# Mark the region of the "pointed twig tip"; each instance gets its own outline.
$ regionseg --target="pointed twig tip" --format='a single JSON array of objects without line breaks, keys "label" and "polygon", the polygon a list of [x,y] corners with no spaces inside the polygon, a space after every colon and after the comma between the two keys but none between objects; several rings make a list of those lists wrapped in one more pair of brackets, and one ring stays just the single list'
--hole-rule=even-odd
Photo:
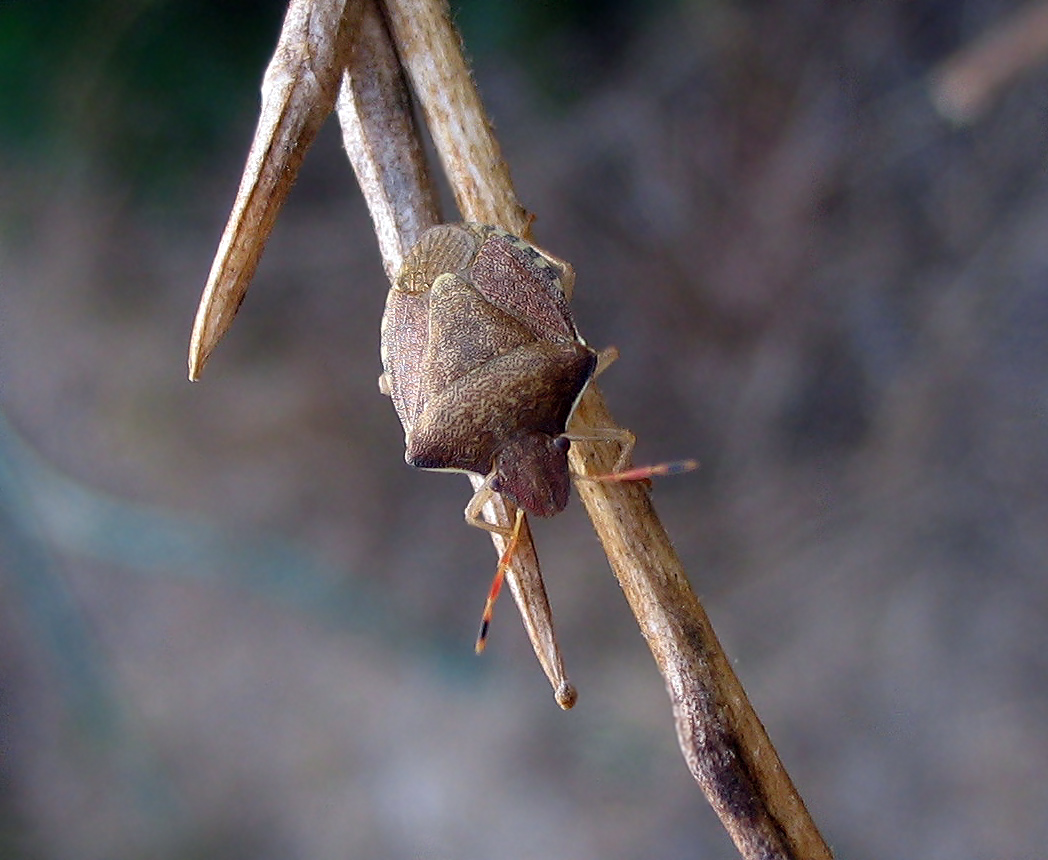
[{"label": "pointed twig tip", "polygon": [[194,382],[199,381],[212,351],[205,346],[202,340],[200,320],[198,319],[194,326],[190,341],[187,361],[189,381]]},{"label": "pointed twig tip", "polygon": [[564,710],[569,710],[576,704],[578,697],[577,689],[568,681],[564,680],[555,692],[555,699],[558,705]]}]

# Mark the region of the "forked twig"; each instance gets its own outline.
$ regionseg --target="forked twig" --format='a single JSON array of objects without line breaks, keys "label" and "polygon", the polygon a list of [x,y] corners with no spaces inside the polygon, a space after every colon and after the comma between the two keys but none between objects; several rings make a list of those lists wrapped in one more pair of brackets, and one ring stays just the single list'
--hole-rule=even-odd
[{"label": "forked twig", "polygon": [[[213,264],[196,317],[189,350],[190,379],[197,380],[209,356],[228,329],[244,297],[278,213],[289,192],[308,147],[336,102],[346,149],[370,209],[387,274],[392,281],[404,255],[423,231],[441,220],[412,113],[404,75],[375,0],[291,0],[276,50],[264,77],[261,114],[237,196]],[[567,677],[553,628],[551,612],[530,531],[525,520],[506,579],[538,659],[562,708],[572,708],[578,695]],[[513,523],[515,510],[497,495],[485,507],[486,520],[508,526]],[[506,546],[502,535],[491,534],[501,556]]]},{"label": "forked twig", "polygon": [[[579,481],[578,489],[615,573],[665,679],[674,710],[678,736],[687,764],[745,858],[828,858],[832,856],[790,780],[730,664],[643,487],[633,484]],[[460,41],[442,0],[384,0],[393,36],[422,108],[460,211],[466,220],[494,223],[520,235],[528,235],[529,218],[517,199],[504,161],[460,50]],[[614,467],[614,452],[574,443],[569,451],[573,467],[579,474],[605,474]],[[596,386],[591,383],[578,409],[579,422],[592,427],[615,427]]]},{"label": "forked twig", "polygon": [[[642,486],[634,484],[579,481],[579,492],[668,687],[680,744],[688,765],[744,858],[818,859],[832,856],[790,780],[731,667]],[[393,41],[419,101],[463,218],[497,225],[524,237],[529,233],[529,218],[517,198],[461,51],[460,43],[443,0],[384,0]],[[389,49],[377,43],[386,36],[367,0],[355,51],[343,78],[337,107],[354,166],[368,196],[388,272],[394,271],[405,249],[436,214],[428,192],[405,186],[425,186],[419,146],[411,121],[390,124],[385,112],[407,118],[404,101],[364,98],[367,76],[393,75]],[[579,474],[604,474],[612,469],[616,453],[588,443],[571,445],[572,466]],[[615,426],[596,387],[591,385],[578,408],[579,421],[594,428]],[[509,511],[501,511],[500,522],[510,523]]]}]

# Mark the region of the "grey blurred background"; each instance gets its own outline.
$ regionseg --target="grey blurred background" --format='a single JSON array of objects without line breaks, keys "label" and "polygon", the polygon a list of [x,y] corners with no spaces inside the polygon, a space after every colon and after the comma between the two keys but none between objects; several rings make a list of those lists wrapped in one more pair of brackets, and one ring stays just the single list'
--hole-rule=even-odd
[{"label": "grey blurred background", "polygon": [[[411,472],[402,462],[402,434],[389,401],[378,394],[378,326],[386,287],[369,221],[331,123],[308,157],[236,324],[197,386],[184,379],[191,318],[238,181],[257,111],[257,89],[283,13],[280,2],[8,2],[0,15],[0,858],[729,858],[737,856],[681,761],[663,686],[579,506],[534,527],[569,670],[581,693],[575,711],[559,712],[508,599],[499,606],[487,654],[474,658],[471,645],[495,559],[487,537],[461,523],[470,488],[460,477]],[[656,502],[745,686],[825,836],[841,858],[1044,858],[1048,837],[1048,446],[1048,68],[1014,78],[969,126],[953,125],[934,110],[927,83],[937,65],[1022,7],[1016,2],[595,2],[506,4],[477,0],[457,7],[477,76],[540,243],[577,266],[576,320],[589,341],[623,354],[601,382],[614,414],[639,435],[638,461],[697,456],[701,472],[656,483]]]}]

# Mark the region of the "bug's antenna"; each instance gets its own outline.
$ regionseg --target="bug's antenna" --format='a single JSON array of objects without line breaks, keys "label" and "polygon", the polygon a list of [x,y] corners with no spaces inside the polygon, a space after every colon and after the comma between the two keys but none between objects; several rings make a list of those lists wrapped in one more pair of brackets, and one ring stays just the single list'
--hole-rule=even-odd
[{"label": "bug's antenna", "polygon": [[516,513],[515,522],[510,538],[507,543],[494,575],[482,615],[481,624],[475,646],[475,651],[478,655],[484,652],[488,632],[493,615],[494,607],[502,587],[505,574],[511,563],[517,547],[524,512],[522,508],[518,507]]},{"label": "bug's antenna", "polygon": [[612,472],[608,474],[580,476],[583,480],[609,482],[625,482],[646,480],[652,477],[674,476],[692,471],[699,467],[699,462],[694,459],[685,459],[657,464],[632,468],[628,470]]}]

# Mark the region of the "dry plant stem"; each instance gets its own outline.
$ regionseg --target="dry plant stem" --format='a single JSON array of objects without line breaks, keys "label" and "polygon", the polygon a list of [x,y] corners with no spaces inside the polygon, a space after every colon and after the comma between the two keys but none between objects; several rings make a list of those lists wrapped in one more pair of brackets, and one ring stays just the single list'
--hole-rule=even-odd
[{"label": "dry plant stem", "polygon": [[932,96],[938,110],[946,117],[958,123],[971,123],[986,109],[1000,90],[1018,76],[1048,58],[1048,3],[1042,0],[1023,7],[987,33],[943,63],[932,76]]},{"label": "dry plant stem", "polygon": [[461,40],[450,19],[447,3],[440,0],[385,0],[384,4],[398,53],[414,88],[446,174],[450,179],[457,206],[465,220],[497,225],[516,235],[527,238],[531,219],[517,198],[510,177],[461,49]]},{"label": "dry plant stem", "polygon": [[[668,687],[684,759],[745,858],[828,858],[832,856],[790,780],[730,665],[642,486],[579,481],[580,494]],[[443,0],[384,0],[396,45],[419,99],[463,217],[496,224],[520,234],[527,232],[528,216],[519,203],[461,51]],[[614,465],[615,453],[584,444],[571,446],[572,468],[583,474],[605,473]],[[578,410],[579,423],[596,427],[615,427],[595,386],[591,385]]]},{"label": "dry plant stem", "polygon": [[197,381],[210,354],[230,326],[248,288],[274,224],[307,150],[333,106],[350,33],[359,14],[360,0],[291,0],[275,53],[263,80],[260,118],[237,195],[201,299],[191,338],[188,377]]},{"label": "dry plant stem", "polygon": [[358,31],[354,34],[348,62],[343,72],[336,106],[345,148],[372,216],[386,273],[391,283],[395,279],[403,258],[425,230],[441,222],[439,208],[412,113],[406,82],[376,0],[364,0]]},{"label": "dry plant stem", "polygon": [[[505,577],[538,660],[554,690],[555,700],[562,709],[570,709],[577,702],[577,691],[568,679],[561,652],[553,628],[552,613],[526,515],[523,520],[514,556]],[[513,522],[517,508],[496,494],[484,507],[485,520],[505,525]],[[492,532],[492,538],[500,558],[506,547],[508,538]],[[484,482],[483,476],[470,476],[475,491]]]},{"label": "dry plant stem", "polygon": [[[640,485],[580,482],[580,493],[668,687],[684,757],[745,858],[830,858],[830,853],[806,811],[737,680],[653,510],[646,490]],[[367,101],[359,76],[373,73],[367,63],[391,63],[389,51],[357,52],[358,72],[348,51],[350,7],[338,2],[293,0],[264,88],[263,115],[234,210],[205,291],[193,339],[190,366],[194,379],[240,304],[278,210],[309,143],[332,106],[341,77],[340,113],[354,164],[368,193],[388,272],[395,271],[404,250],[435,214],[419,163],[418,144],[410,123],[386,126],[392,149],[382,154],[371,115],[385,102],[404,113],[406,101],[397,83],[386,96]],[[526,237],[530,221],[519,203],[460,50],[459,39],[440,0],[387,0],[387,13],[401,57],[419,97],[463,217],[500,226]],[[530,537],[523,534],[518,554],[524,563],[507,576],[517,602],[528,604],[539,625],[549,625],[548,608]],[[572,467],[583,475],[607,472],[617,453],[578,443],[571,447]],[[550,628],[537,633],[529,626],[539,658],[555,686],[564,673]],[[615,426],[594,385],[579,404],[578,421],[594,428]],[[496,499],[498,522],[509,525],[513,511]],[[570,706],[574,692],[565,683],[558,693],[562,706]],[[521,598],[522,591],[537,588],[542,596]],[[399,74],[391,73],[383,80],[399,82]]]},{"label": "dry plant stem", "polygon": [[[361,19],[343,75],[336,106],[346,149],[372,215],[386,272],[392,282],[404,256],[422,232],[440,220],[435,195],[432,189],[401,68],[375,0],[364,0]],[[554,690],[556,701],[565,710],[573,706],[578,695],[568,679],[554,632],[552,615],[531,534],[525,519],[506,579],[537,657]],[[515,508],[497,496],[485,508],[485,518],[509,527],[514,521]],[[500,556],[505,548],[506,538],[493,532],[492,539]],[[475,490],[484,481],[480,476],[471,478]]]},{"label": "dry plant stem", "polygon": [[[671,701],[680,745],[687,764],[744,858],[828,858],[832,855],[810,817],[733,670],[665,532],[651,505],[649,492],[643,484],[580,481],[576,484],[621,586],[665,681]],[[617,456],[613,446],[571,445],[572,468],[580,474],[605,474],[613,467]],[[614,426],[599,393],[591,389],[580,405],[575,417],[580,426]]]}]

